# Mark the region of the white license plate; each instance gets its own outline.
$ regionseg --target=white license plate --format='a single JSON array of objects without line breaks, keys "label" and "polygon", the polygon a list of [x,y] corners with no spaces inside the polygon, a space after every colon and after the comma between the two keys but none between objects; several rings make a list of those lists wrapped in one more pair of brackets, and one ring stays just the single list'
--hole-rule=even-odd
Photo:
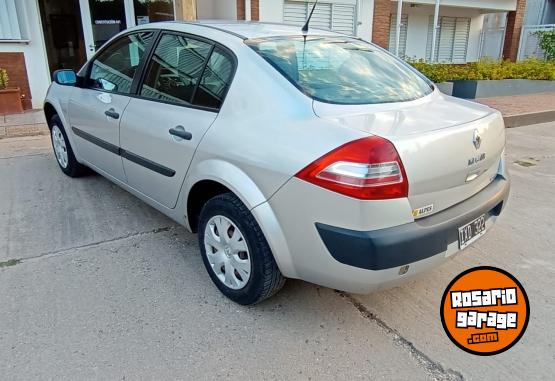
[{"label": "white license plate", "polygon": [[459,228],[459,247],[461,250],[465,248],[471,244],[483,235],[484,235],[486,231],[485,214],[484,214],[467,224]]}]

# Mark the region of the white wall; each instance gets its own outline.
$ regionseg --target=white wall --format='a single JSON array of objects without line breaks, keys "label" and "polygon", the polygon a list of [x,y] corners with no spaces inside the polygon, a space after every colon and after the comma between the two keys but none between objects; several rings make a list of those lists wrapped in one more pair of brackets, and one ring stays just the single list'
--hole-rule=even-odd
[{"label": "white wall", "polygon": [[33,108],[42,108],[43,102],[50,83],[50,76],[48,67],[40,17],[37,0],[27,0],[25,3],[25,9],[29,43],[0,42],[0,52],[20,52],[24,53],[29,84],[31,92]]},{"label": "white wall", "polygon": [[[360,24],[358,26],[358,36],[367,40],[371,40],[372,30],[372,25],[374,5],[374,0],[321,0],[321,2],[330,3],[341,3],[358,4],[358,20]],[[259,0],[260,14],[260,21],[271,22],[276,22],[280,23],[283,22],[283,8],[284,0]]]},{"label": "white wall", "polygon": [[260,21],[269,22],[283,22],[283,8],[284,0],[259,0]]},{"label": "white wall", "polygon": [[[484,10],[497,11],[511,11],[516,9],[517,0],[441,0],[441,6],[452,7],[450,6],[456,7],[471,8]],[[412,3],[421,4],[425,4],[434,5],[437,0],[406,0]]]},{"label": "white wall", "polygon": [[372,37],[373,20],[374,8],[374,0],[359,0],[359,13],[358,17],[359,21],[358,31],[357,36],[367,41],[371,41]]},{"label": "white wall", "polygon": [[198,19],[216,19],[237,20],[237,0],[197,0],[197,15]]},{"label": "white wall", "polygon": [[[406,56],[410,58],[426,58],[426,51],[429,17],[434,14],[434,7],[427,5],[420,5],[417,7],[410,7],[410,5],[403,6],[403,13],[408,15],[407,37]],[[484,20],[484,16],[479,9],[441,6],[440,9],[440,16],[465,17],[471,18],[467,56],[467,61],[477,61],[480,57],[480,40]],[[396,2],[392,9],[392,14],[396,14]]]}]

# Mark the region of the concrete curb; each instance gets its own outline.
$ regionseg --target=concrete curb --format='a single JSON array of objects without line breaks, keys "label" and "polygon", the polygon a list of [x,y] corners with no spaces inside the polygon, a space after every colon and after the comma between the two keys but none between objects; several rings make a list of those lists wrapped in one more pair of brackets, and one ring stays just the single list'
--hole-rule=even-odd
[{"label": "concrete curb", "polygon": [[506,128],[513,128],[542,123],[552,122],[555,121],[555,110],[549,110],[547,111],[535,112],[523,114],[515,115],[504,116]]}]

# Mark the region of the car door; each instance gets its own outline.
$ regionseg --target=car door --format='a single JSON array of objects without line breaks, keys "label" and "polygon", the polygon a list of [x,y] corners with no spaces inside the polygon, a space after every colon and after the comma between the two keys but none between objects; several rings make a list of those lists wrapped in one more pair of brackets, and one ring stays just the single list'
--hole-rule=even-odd
[{"label": "car door", "polygon": [[202,38],[170,32],[161,35],[147,66],[143,82],[139,89],[137,97],[132,99],[125,111],[121,126],[121,145],[124,168],[130,186],[168,208],[175,207],[180,190],[194,153],[205,133],[215,120],[233,76],[235,68],[235,57],[226,49]]},{"label": "car door", "polygon": [[133,81],[146,51],[154,36],[154,31],[144,31],[123,36],[112,43],[101,51],[88,65],[82,86],[74,89],[68,107],[72,131],[76,137],[75,142],[79,156],[93,166],[122,181],[126,181],[119,150],[120,140],[119,126],[122,115],[130,100],[130,95],[133,91]]}]

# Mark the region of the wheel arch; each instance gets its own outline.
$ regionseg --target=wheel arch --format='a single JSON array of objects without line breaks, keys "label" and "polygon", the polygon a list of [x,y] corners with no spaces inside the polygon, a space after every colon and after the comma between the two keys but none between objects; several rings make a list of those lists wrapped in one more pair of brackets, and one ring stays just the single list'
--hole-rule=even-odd
[{"label": "wheel arch", "polygon": [[[187,214],[185,220],[189,225],[191,231],[196,232],[198,227],[198,216],[192,213],[199,213],[203,205],[198,204],[208,201],[209,197],[195,198],[204,192],[213,197],[222,192],[231,192],[239,198],[251,212],[262,230],[270,246],[277,264],[284,276],[292,278],[298,277],[283,231],[275,214],[267,201],[267,199],[252,179],[243,171],[234,165],[219,159],[210,159],[200,163],[193,168],[186,181],[184,202],[183,209]],[[196,206],[192,206],[191,202],[197,202]]]},{"label": "wheel arch", "polygon": [[185,193],[185,210],[190,229],[196,233],[196,225],[199,216],[194,213],[199,213],[206,201],[215,196],[222,193],[230,192],[236,195],[249,210],[266,201],[266,197],[250,177],[243,171],[234,165],[225,161],[218,159],[209,159],[199,163],[192,167],[186,180]]},{"label": "wheel arch", "polygon": [[47,101],[44,104],[43,109],[47,123],[48,125],[50,121],[55,115],[61,116],[60,115],[60,114],[56,109],[53,104]]},{"label": "wheel arch", "polygon": [[63,111],[64,109],[60,103],[56,98],[47,97],[43,105],[43,110],[46,120],[47,124],[50,130],[50,122],[53,116],[58,116],[61,121],[66,134],[72,147],[75,157],[78,162],[81,162],[75,143],[73,132],[67,116]]}]

